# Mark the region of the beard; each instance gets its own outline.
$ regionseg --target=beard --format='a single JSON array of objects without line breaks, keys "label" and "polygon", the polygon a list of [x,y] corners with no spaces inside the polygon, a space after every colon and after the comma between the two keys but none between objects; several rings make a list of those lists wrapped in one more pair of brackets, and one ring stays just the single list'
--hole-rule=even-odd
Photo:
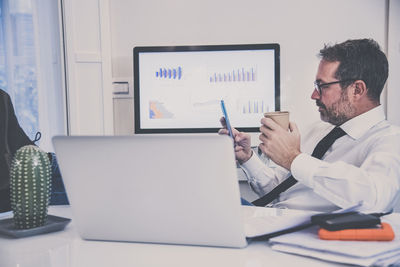
[{"label": "beard", "polygon": [[327,107],[320,100],[316,100],[316,102],[317,106],[321,108],[320,113],[321,120],[328,122],[334,125],[338,126],[342,124],[353,117],[354,111],[354,109],[350,102],[348,97],[346,91],[343,91],[339,100],[331,104],[331,106]]}]

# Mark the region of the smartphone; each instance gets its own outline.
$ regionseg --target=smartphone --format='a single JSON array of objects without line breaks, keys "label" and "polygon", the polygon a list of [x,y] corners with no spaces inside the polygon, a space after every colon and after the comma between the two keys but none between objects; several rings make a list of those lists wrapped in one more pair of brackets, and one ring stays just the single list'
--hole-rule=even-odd
[{"label": "smartphone", "polygon": [[381,223],[380,218],[372,215],[367,214],[357,213],[351,214],[341,215],[331,218],[327,217],[326,219],[320,219],[318,225],[322,228],[327,230],[334,231],[346,229],[374,228]]},{"label": "smartphone", "polygon": [[319,225],[324,224],[327,220],[340,217],[357,214],[360,212],[354,211],[348,211],[350,212],[332,213],[322,213],[311,216],[311,222],[314,224]]},{"label": "smartphone", "polygon": [[232,130],[228,116],[225,105],[224,100],[221,100],[221,107],[223,114],[223,115],[225,119],[227,130],[228,128],[229,135],[232,139],[234,138]]}]

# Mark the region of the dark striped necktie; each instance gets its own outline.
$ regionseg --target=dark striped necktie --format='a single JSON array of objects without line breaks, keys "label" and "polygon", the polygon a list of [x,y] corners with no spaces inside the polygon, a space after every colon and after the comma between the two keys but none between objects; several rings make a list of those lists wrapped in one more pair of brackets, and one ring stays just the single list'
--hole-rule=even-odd
[{"label": "dark striped necktie", "polygon": [[[316,146],[312,154],[312,156],[316,158],[321,159],[323,156],[336,140],[347,134],[340,127],[336,127],[330,131]],[[280,194],[288,189],[292,186],[298,182],[292,175],[289,177],[264,196],[252,202],[253,205],[258,206],[265,206],[277,198]]]}]

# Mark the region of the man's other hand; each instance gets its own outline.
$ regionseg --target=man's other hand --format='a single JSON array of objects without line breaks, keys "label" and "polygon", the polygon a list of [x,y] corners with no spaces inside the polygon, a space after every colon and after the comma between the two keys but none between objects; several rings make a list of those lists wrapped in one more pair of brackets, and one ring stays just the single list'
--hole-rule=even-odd
[{"label": "man's other hand", "polygon": [[268,156],[272,160],[277,164],[289,170],[291,166],[292,161],[301,153],[300,148],[300,134],[298,128],[296,124],[292,122],[289,123],[289,131],[285,130],[279,125],[269,118],[262,118],[261,122],[262,126],[260,128],[261,133],[259,138],[262,143],[259,146],[262,152]]}]

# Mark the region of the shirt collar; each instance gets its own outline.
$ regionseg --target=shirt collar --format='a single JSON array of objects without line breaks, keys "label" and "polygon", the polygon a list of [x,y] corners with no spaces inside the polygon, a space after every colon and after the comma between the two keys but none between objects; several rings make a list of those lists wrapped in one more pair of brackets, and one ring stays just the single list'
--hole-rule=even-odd
[{"label": "shirt collar", "polygon": [[381,121],[385,120],[385,116],[384,111],[382,105],[376,107],[351,119],[340,126],[346,133],[348,135],[354,139],[358,139],[366,132]]}]

